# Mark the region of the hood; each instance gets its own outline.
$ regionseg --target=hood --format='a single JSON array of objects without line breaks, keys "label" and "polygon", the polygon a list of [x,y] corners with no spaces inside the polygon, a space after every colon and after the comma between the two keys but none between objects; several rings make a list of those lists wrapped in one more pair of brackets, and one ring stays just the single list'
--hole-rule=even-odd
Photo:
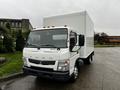
[{"label": "hood", "polygon": [[23,56],[29,58],[39,60],[62,60],[70,58],[69,57],[69,49],[67,48],[62,48],[59,50],[58,50],[55,48],[42,48],[38,50],[37,48],[24,48],[23,52]]}]

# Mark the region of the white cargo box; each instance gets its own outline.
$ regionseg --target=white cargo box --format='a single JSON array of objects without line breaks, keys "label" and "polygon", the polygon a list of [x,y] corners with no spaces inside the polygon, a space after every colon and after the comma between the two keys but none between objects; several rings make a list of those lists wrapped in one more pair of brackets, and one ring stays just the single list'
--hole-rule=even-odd
[{"label": "white cargo box", "polygon": [[80,53],[80,57],[83,58],[87,58],[94,50],[94,26],[92,21],[88,15],[86,11],[81,12],[77,13],[63,15],[48,17],[44,18],[43,22],[43,26],[46,27],[51,26],[60,27],[58,26],[63,26],[67,25],[68,27],[72,28],[72,31],[76,32],[78,34],[83,34],[85,37],[85,44],[82,48],[81,46]]}]

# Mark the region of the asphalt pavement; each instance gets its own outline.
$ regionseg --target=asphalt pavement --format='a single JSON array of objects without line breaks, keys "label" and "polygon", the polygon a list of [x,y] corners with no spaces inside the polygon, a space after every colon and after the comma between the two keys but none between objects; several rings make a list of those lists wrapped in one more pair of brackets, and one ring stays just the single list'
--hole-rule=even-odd
[{"label": "asphalt pavement", "polygon": [[95,48],[95,52],[94,59],[93,63],[90,65],[85,65],[81,66],[81,68],[79,78],[76,82],[72,83],[64,82],[55,81],[46,79],[43,79],[37,78],[33,76],[27,76],[13,80],[5,85],[4,86],[4,90],[120,90],[120,47],[115,47],[113,48]]}]

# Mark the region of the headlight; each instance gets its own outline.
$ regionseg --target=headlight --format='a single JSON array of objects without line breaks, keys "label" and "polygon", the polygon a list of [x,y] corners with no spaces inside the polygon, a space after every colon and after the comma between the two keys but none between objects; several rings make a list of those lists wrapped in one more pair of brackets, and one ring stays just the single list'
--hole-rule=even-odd
[{"label": "headlight", "polygon": [[69,62],[70,64],[69,60],[63,60],[65,61],[60,61],[58,62],[58,66],[57,70],[60,71],[68,71],[69,69]]},{"label": "headlight", "polygon": [[25,57],[23,57],[24,66],[27,66],[27,58]]}]

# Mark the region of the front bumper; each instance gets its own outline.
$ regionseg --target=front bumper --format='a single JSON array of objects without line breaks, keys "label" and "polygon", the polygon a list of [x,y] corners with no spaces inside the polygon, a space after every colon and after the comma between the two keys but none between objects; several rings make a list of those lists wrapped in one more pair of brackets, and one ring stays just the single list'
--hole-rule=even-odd
[{"label": "front bumper", "polygon": [[23,72],[28,75],[32,75],[46,78],[60,80],[69,80],[70,78],[69,71],[62,72],[58,71],[55,71],[51,69],[38,68],[36,67],[37,68],[33,67],[35,68],[31,67],[25,67],[24,65],[23,70]]}]

